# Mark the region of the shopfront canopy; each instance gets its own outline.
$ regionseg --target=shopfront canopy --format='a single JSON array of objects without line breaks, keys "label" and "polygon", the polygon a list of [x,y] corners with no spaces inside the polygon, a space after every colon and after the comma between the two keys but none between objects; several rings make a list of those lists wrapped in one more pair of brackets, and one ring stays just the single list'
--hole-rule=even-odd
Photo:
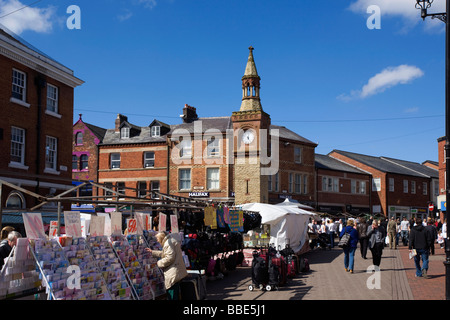
[{"label": "shopfront canopy", "polygon": [[314,217],[315,213],[304,210],[297,207],[288,205],[282,206],[260,203],[252,203],[242,205],[242,210],[257,212],[262,216],[261,224],[270,224],[270,243],[275,245],[276,248],[284,249],[288,243],[295,252],[299,252],[307,241],[309,240],[307,235],[309,219]]}]

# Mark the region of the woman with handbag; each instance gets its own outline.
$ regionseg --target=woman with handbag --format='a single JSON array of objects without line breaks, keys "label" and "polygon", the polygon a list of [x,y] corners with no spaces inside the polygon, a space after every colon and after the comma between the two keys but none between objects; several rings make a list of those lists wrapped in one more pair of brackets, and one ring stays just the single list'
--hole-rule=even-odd
[{"label": "woman with handbag", "polygon": [[359,237],[358,235],[358,231],[355,229],[354,220],[350,219],[347,222],[347,226],[341,231],[340,236],[341,239],[338,245],[343,248],[345,256],[344,257],[344,261],[345,271],[353,273],[354,267],[354,258],[357,247]]},{"label": "woman with handbag", "polygon": [[369,239],[369,247],[372,253],[373,264],[379,268],[381,260],[383,249],[385,245],[386,231],[382,225],[377,221],[379,220],[374,220],[371,225],[368,229],[367,235]]}]

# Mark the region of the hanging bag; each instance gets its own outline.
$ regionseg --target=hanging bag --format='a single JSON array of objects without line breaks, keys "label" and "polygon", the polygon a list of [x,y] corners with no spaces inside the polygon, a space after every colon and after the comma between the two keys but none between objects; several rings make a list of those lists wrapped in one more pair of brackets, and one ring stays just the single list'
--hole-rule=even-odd
[{"label": "hanging bag", "polygon": [[341,248],[343,248],[349,245],[350,243],[350,232],[349,234],[346,230],[344,234],[337,245]]}]

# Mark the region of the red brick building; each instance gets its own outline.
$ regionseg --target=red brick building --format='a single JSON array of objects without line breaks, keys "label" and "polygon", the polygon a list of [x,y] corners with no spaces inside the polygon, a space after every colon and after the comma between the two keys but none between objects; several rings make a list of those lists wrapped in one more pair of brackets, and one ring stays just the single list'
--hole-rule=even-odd
[{"label": "red brick building", "polygon": [[[154,190],[173,195],[234,203],[239,195],[243,199],[275,203],[291,198],[309,204],[314,204],[315,186],[314,149],[318,145],[284,127],[271,125],[269,115],[262,111],[259,86],[259,80],[251,48],[242,83],[243,94],[241,110],[228,116],[202,118],[198,116],[196,107],[184,105],[181,123],[169,125],[155,119],[148,127],[141,127],[131,124],[125,115],[118,115],[115,124],[115,128],[106,130],[102,140],[98,145],[98,182],[129,196],[144,196],[146,192]],[[272,150],[271,138],[275,137],[278,144],[278,150],[273,162],[269,164],[263,164],[249,160],[255,151],[250,151],[240,134],[251,128],[257,131],[255,142],[260,140],[259,134],[268,136],[269,145],[258,150],[258,157]],[[247,162],[241,167],[238,158],[238,146],[246,147],[242,154]],[[87,145],[80,149],[74,145],[74,155],[82,155],[90,150]],[[86,180],[83,169],[74,171],[74,180]],[[262,174],[262,169],[276,164],[276,171],[272,174]],[[82,129],[74,127],[74,144],[77,131]],[[97,148],[97,144],[91,140],[92,148]],[[236,174],[237,166],[240,166],[240,173]],[[95,177],[90,172],[89,177]]]},{"label": "red brick building", "polygon": [[[0,146],[2,153],[0,157],[0,179],[16,185],[40,195],[56,195],[72,187],[71,156],[74,89],[84,82],[74,76],[74,72],[28,44],[18,37],[10,34],[0,28]],[[1,206],[8,210],[20,210],[32,207],[39,203],[36,199],[22,192],[4,186],[1,198]]]},{"label": "red brick building", "polygon": [[[145,197],[149,192],[154,191],[168,193],[168,156],[167,135],[170,130],[170,126],[158,120],[154,120],[149,126],[143,127],[136,126],[129,122],[126,116],[119,114],[116,119],[115,124],[115,128],[106,130],[103,141],[99,146],[98,182],[115,191],[130,197]],[[101,191],[105,194],[110,194],[106,191]],[[111,194],[111,198],[117,198]]]},{"label": "red brick building", "polygon": [[[260,81],[253,55],[253,48],[251,47],[242,82],[242,101],[240,110],[235,112],[231,116],[203,118],[199,117],[196,108],[186,105],[183,111],[183,123],[171,126],[170,139],[170,193],[182,196],[233,202],[237,204],[252,202],[279,203],[287,197],[306,204],[315,203],[314,155],[317,144],[284,127],[272,125],[268,114],[263,111],[260,95]],[[187,138],[183,141],[183,136]]]},{"label": "red brick building", "polygon": [[370,197],[371,211],[374,214],[381,214],[385,216],[405,217],[424,217],[428,215],[428,204],[435,201],[438,194],[438,188],[439,178],[438,171],[422,164],[401,160],[385,157],[377,157],[337,150],[333,150],[329,156],[344,162],[359,169],[367,172],[372,175],[372,184]]},{"label": "red brick building", "polygon": [[445,136],[441,137],[437,140],[438,144],[438,161],[439,183],[439,194],[436,205],[437,208],[440,212],[440,216],[442,220],[446,211],[446,169],[445,148],[446,140]]},{"label": "red brick building", "polygon": [[371,213],[371,201],[370,197],[371,193],[371,174],[326,155],[316,154],[315,157],[316,175],[317,179],[316,190],[316,197],[317,201],[316,208],[319,212],[338,216],[344,213],[357,216]]},{"label": "red brick building", "polygon": [[[106,132],[106,129],[87,123],[83,122],[81,113],[79,119],[73,126],[72,157],[72,178],[75,185],[86,181],[90,181],[98,183],[99,155],[99,144],[102,142]],[[89,185],[77,192],[76,196],[97,196],[97,188],[93,188]]]}]

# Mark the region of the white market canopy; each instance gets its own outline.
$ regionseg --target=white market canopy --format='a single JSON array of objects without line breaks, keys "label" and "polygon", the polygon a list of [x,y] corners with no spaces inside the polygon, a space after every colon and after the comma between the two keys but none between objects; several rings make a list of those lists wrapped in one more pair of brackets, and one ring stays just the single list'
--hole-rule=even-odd
[{"label": "white market canopy", "polygon": [[242,209],[247,211],[258,212],[261,216],[261,224],[270,224],[270,243],[275,245],[276,248],[284,249],[286,244],[290,244],[291,248],[298,253],[309,239],[307,234],[309,218],[313,218],[316,214],[299,208],[295,205],[287,205],[281,206],[262,203],[251,203],[242,205]]},{"label": "white market canopy", "polygon": [[278,206],[295,206],[301,209],[310,210],[314,210],[314,208],[310,206],[299,203],[297,200],[287,198],[282,202],[275,205]]}]

